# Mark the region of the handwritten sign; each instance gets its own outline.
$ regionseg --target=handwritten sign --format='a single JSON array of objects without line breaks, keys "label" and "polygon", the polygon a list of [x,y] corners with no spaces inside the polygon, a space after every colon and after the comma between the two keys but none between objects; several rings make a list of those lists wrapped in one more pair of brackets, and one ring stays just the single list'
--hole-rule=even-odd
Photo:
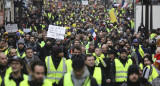
[{"label": "handwritten sign", "polygon": [[24,28],[23,32],[27,33],[31,32],[30,29],[31,28]]},{"label": "handwritten sign", "polygon": [[17,32],[18,30],[17,24],[9,24],[4,26],[6,27],[5,28],[6,32]]},{"label": "handwritten sign", "polygon": [[82,5],[88,5],[88,1],[82,1]]},{"label": "handwritten sign", "polygon": [[63,41],[65,34],[65,32],[66,28],[64,27],[62,27],[50,25],[49,26],[47,34],[47,37],[58,39],[62,39]]}]

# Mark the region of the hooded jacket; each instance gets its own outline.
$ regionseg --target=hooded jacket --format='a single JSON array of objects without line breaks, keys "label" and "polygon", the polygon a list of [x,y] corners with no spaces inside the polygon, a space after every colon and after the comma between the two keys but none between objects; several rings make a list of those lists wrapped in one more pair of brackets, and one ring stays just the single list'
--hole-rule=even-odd
[{"label": "hooded jacket", "polygon": [[[79,79],[77,79],[73,71],[71,73],[71,77],[74,84],[74,86],[82,86],[85,80],[88,76],[90,76],[91,84],[91,86],[98,86],[98,85],[95,79],[91,76],[90,75],[90,74],[87,67],[85,67],[85,70],[81,78]],[[65,86],[63,84],[64,76],[60,81],[58,85],[59,86]]]},{"label": "hooded jacket", "polygon": [[[25,53],[26,44],[25,43],[23,40],[19,40],[17,43],[17,50],[21,57],[23,54],[24,53]],[[23,49],[19,49],[18,45],[20,44],[23,44],[24,46],[24,48]]]}]

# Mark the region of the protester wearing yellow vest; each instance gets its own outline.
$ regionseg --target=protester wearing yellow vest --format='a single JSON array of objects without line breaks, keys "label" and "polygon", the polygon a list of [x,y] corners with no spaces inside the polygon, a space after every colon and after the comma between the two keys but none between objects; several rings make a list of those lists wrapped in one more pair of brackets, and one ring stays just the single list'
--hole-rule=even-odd
[{"label": "protester wearing yellow vest", "polygon": [[55,46],[54,48],[53,46],[52,52],[51,50],[52,54],[51,56],[47,56],[45,60],[45,62],[47,69],[47,79],[48,79],[54,84],[52,85],[57,85],[59,81],[67,71],[66,59],[62,56],[64,56],[63,49],[60,47]]},{"label": "protester wearing yellow vest", "polygon": [[105,76],[102,71],[100,67],[95,67],[95,59],[93,55],[89,54],[88,53],[85,57],[85,63],[89,71],[91,76],[93,76],[96,80],[98,85],[101,86],[105,86],[106,83]]},{"label": "protester wearing yellow vest", "polygon": [[98,86],[98,85],[95,79],[91,76],[90,75],[90,74],[86,66],[85,65],[84,60],[80,58],[75,58],[73,61],[72,68],[73,66],[73,71],[70,73],[65,74],[64,76],[60,81],[58,85],[59,86]]},{"label": "protester wearing yellow vest", "polygon": [[16,48],[17,54],[17,56],[21,58],[23,58],[27,55],[25,55],[25,50],[26,46],[23,40],[19,40],[17,44],[17,50]]},{"label": "protester wearing yellow vest", "polygon": [[133,50],[136,54],[138,58],[138,63],[141,63],[141,61],[144,56],[145,51],[142,45],[140,45],[138,39],[134,39],[133,42],[134,45]]},{"label": "protester wearing yellow vest", "polygon": [[152,57],[149,55],[148,55],[144,56],[144,58],[142,60],[142,64],[144,65],[140,66],[144,68],[143,71],[143,77],[147,79],[151,84],[153,80],[156,79],[159,75],[155,67],[152,65],[153,63]]},{"label": "protester wearing yellow vest", "polygon": [[6,53],[5,54],[6,56],[9,52],[8,51],[8,45],[6,41],[7,40],[0,40],[0,52]]},{"label": "protester wearing yellow vest", "polygon": [[95,54],[94,52],[93,55],[94,56],[96,57],[95,64],[96,66],[100,66],[105,67],[107,66],[104,60],[105,58],[104,54],[102,52],[101,48],[96,48],[95,50]]},{"label": "protester wearing yellow vest", "polygon": [[42,63],[39,59],[38,61],[33,62],[31,66],[31,72],[32,70],[31,74],[28,79],[21,82],[19,86],[52,86],[52,82],[48,81],[50,80],[45,79],[45,64],[43,64],[43,61]]},{"label": "protester wearing yellow vest", "polygon": [[127,51],[124,49],[123,48],[120,52],[120,55],[118,59],[115,59],[113,63],[112,64],[110,72],[110,76],[111,80],[110,78],[111,81],[108,83],[112,83],[116,85],[114,86],[120,86],[122,83],[127,81],[127,74],[129,66],[132,65],[132,60],[127,57]]},{"label": "protester wearing yellow vest", "polygon": [[0,77],[2,80],[0,84],[4,85],[4,77],[7,76],[12,72],[11,67],[9,67],[8,63],[7,65],[8,61],[7,57],[4,53],[0,53]]},{"label": "protester wearing yellow vest", "polygon": [[24,80],[27,80],[28,78],[28,76],[24,74],[23,75],[21,71],[23,67],[23,64],[21,58],[17,57],[19,56],[14,56],[10,61],[11,63],[12,73],[8,75],[5,76],[4,81],[5,86],[19,86],[20,82]]}]

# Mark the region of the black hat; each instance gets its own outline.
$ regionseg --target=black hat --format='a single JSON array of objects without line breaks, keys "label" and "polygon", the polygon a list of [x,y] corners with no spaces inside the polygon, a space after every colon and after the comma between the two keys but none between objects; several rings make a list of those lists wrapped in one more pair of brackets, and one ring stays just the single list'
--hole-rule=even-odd
[{"label": "black hat", "polygon": [[131,74],[135,73],[139,75],[139,67],[136,65],[134,64],[130,66],[128,70],[128,78]]},{"label": "black hat", "polygon": [[14,61],[18,61],[18,62],[22,63],[22,61],[20,57],[16,56],[12,57],[14,58],[11,58],[10,62]]}]

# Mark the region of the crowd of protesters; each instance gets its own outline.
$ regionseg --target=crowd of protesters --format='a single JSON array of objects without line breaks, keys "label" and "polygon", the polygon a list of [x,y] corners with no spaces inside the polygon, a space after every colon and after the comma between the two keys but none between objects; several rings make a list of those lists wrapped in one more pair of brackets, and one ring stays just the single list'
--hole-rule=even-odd
[{"label": "crowd of protesters", "polygon": [[[116,16],[117,22],[112,22],[110,16],[110,11],[112,7],[105,6],[101,3],[94,4],[90,3],[84,6],[83,5],[71,2],[66,2],[53,4],[48,2],[43,7],[43,11],[32,9],[33,8],[37,8],[30,5],[26,11],[26,17],[21,21],[22,25],[23,29],[20,29],[15,33],[10,33],[6,32],[4,27],[1,27],[0,54],[0,85],[3,86],[91,86],[153,86],[160,86],[153,81],[160,75],[158,74],[159,68],[159,64],[155,61],[160,58],[159,56],[160,52],[160,42],[159,37],[160,33],[160,29],[149,31],[148,34],[149,38],[146,38],[144,32],[145,28],[142,25],[137,28],[137,33],[134,24],[134,12],[133,5],[130,5],[126,8],[118,7],[114,7],[114,11]],[[47,33],[49,25],[52,25],[66,27],[66,31],[65,33],[64,40],[56,39],[47,37]],[[24,28],[29,28],[31,32],[27,33],[23,32]],[[20,25],[18,18],[15,22]]]}]

